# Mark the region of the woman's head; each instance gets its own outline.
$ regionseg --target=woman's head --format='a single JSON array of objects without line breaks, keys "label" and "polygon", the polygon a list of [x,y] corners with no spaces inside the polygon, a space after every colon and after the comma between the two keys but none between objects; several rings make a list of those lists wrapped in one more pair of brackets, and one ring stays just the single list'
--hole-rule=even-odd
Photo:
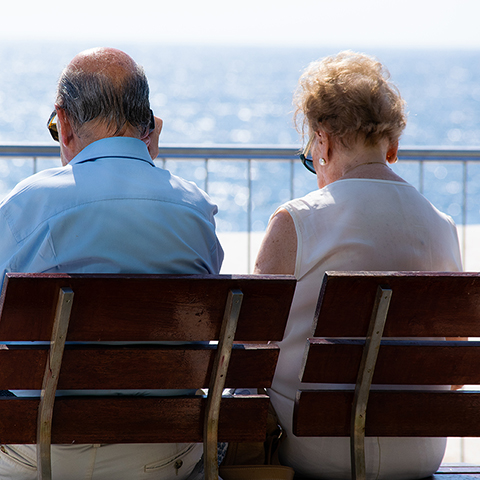
[{"label": "woman's head", "polygon": [[321,129],[328,133],[334,142],[339,142],[347,149],[362,139],[366,146],[374,146],[385,139],[392,143],[397,142],[406,124],[405,103],[398,90],[389,80],[389,73],[380,62],[366,55],[347,51],[310,64],[300,78],[293,102],[296,106],[295,119],[297,126],[301,123],[302,133],[317,131]]}]

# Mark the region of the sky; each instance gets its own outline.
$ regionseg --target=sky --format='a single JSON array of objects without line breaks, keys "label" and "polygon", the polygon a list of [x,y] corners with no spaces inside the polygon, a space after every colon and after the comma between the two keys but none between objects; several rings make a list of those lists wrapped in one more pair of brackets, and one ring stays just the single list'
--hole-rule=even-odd
[{"label": "sky", "polygon": [[4,44],[11,41],[53,39],[58,42],[73,40],[94,46],[99,44],[115,46],[115,42],[127,42],[175,44],[220,44],[225,45],[337,47],[354,49],[372,47],[399,48],[480,49],[480,29],[477,22],[480,17],[480,0],[269,0],[243,0],[236,2],[229,0],[163,0],[135,2],[122,0],[87,0],[55,2],[40,2],[36,0],[24,0],[20,2],[4,2],[0,18],[0,41]]}]

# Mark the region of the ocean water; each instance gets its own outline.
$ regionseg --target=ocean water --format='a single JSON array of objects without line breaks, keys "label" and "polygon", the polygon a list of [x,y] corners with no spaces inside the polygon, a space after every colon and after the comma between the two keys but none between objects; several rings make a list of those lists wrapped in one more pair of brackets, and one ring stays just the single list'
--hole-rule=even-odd
[{"label": "ocean water", "polygon": [[[165,121],[161,141],[171,144],[298,144],[299,138],[292,124],[292,94],[299,76],[308,63],[337,51],[308,48],[276,48],[193,46],[119,45],[144,66],[150,83],[152,108]],[[451,51],[373,50],[365,52],[378,57],[387,67],[408,105],[409,121],[401,143],[405,146],[451,146],[480,145],[480,51]],[[50,44],[0,44],[0,143],[23,142],[46,143],[51,141],[44,126],[53,106],[55,85],[61,70],[82,47],[78,45],[58,42]]]},{"label": "ocean water", "polygon": [[[160,141],[166,144],[191,145],[234,144],[281,145],[300,146],[300,139],[292,120],[292,94],[299,76],[308,63],[324,56],[338,53],[335,49],[252,47],[132,45],[117,45],[144,66],[150,83],[152,109],[165,121]],[[378,49],[364,52],[374,55],[384,63],[408,104],[409,121],[400,146],[434,146],[451,147],[480,146],[480,51],[384,50]],[[60,72],[75,54],[86,46],[57,42],[50,44],[0,44],[0,144],[26,143],[53,144],[46,128],[46,121],[53,108],[55,87]],[[251,172],[253,212],[250,221],[247,215],[248,173],[244,162],[229,161],[221,164],[212,162],[208,175],[209,193],[219,206],[218,227],[224,232],[247,230],[249,221],[254,231],[263,231],[269,216],[278,205],[289,199],[290,191],[285,181],[289,173],[289,165],[271,162],[267,165],[254,161]],[[425,194],[437,207],[451,215],[459,223],[463,220],[462,165],[429,163],[424,172]],[[480,223],[480,166],[470,165],[468,169],[468,198],[466,216],[467,223]],[[7,190],[23,176],[29,175],[20,158],[0,167],[0,192]],[[169,162],[168,168],[204,187],[206,175],[202,162]],[[296,165],[294,197],[316,188],[315,177]],[[400,162],[396,168],[400,174],[417,187],[419,164]]]}]

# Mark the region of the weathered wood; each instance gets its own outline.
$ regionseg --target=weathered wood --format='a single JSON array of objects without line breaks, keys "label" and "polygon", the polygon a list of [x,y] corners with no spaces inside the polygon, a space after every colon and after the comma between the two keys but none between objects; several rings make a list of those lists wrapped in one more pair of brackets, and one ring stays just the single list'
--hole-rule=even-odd
[{"label": "weathered wood", "polygon": [[0,341],[48,341],[52,326],[56,294],[60,287],[69,287],[74,291],[76,300],[72,313],[67,341],[208,341],[218,339],[228,291],[239,288],[245,295],[235,341],[278,341],[282,339],[290,307],[288,302],[279,302],[280,298],[292,298],[296,280],[292,277],[224,275],[138,275],[28,274],[10,274],[6,276],[1,297],[0,328]]},{"label": "weathered wood", "polygon": [[[186,391],[209,386],[209,399],[214,396],[219,420],[214,416],[214,456],[206,457],[206,478],[217,478],[211,462],[217,462],[216,441],[264,441],[269,400],[265,395],[221,398],[223,387],[211,384],[216,362],[220,367],[218,376],[227,388],[265,388],[271,385],[278,356],[278,346],[263,343],[282,339],[296,283],[293,276],[171,275],[117,275],[7,274],[0,299],[0,343],[13,342],[8,348],[0,349],[0,389],[21,390],[40,389],[44,378],[58,379],[58,389],[65,391],[55,397],[56,384],[48,388],[49,406],[54,403],[51,433],[51,443],[172,443],[205,442],[204,424],[207,400],[199,396],[157,398],[152,395],[163,389]],[[44,418],[51,419],[51,409],[42,409],[45,401],[38,398],[0,398],[0,443],[38,443],[38,431],[42,432],[40,445],[39,478],[50,477],[50,432],[37,419],[39,409],[48,411]],[[52,337],[53,320],[58,293],[67,290],[75,294],[67,331]],[[130,390],[147,390],[150,395],[106,395],[102,391],[93,396],[62,396],[74,390]],[[239,327],[223,335],[229,314],[228,300],[232,296],[244,298],[234,317]],[[66,338],[64,356],[52,354],[60,344]],[[50,369],[49,358],[56,366],[56,370]],[[36,344],[51,340],[50,345]]]},{"label": "weathered wood", "polygon": [[[365,435],[370,436],[422,436],[431,437],[480,436],[480,392],[450,391],[446,390],[437,392],[431,391],[371,391],[367,409]],[[331,390],[333,391],[304,391],[298,394],[293,423],[295,436],[349,436],[351,407],[354,391]]]},{"label": "weathered wood", "polygon": [[369,395],[379,349],[391,299],[392,292],[389,287],[377,286],[375,301],[371,316],[357,378],[352,405],[350,438],[351,437],[350,449],[351,453],[351,474],[353,479],[358,480],[366,480],[366,466],[364,442],[365,436],[365,418]]},{"label": "weathered wood", "polygon": [[53,410],[60,370],[62,363],[64,348],[69,325],[70,315],[74,297],[73,291],[69,288],[60,288],[58,294],[58,299],[51,337],[49,353],[43,378],[41,398],[38,410],[37,425],[37,446],[36,450],[37,464],[37,472],[39,480],[50,480],[52,475],[51,466],[51,430],[53,414]]},{"label": "weathered wood", "polygon": [[317,326],[313,337],[365,337],[374,301],[377,285],[389,285],[394,292],[390,306],[388,319],[384,333],[384,337],[413,337],[417,336],[442,337],[467,336],[480,337],[480,274],[476,273],[389,272],[347,272],[326,272],[323,282],[315,315]]},{"label": "weathered wood", "polygon": [[[52,443],[64,444],[99,443],[172,443],[203,442],[203,421],[206,399],[202,397],[169,397],[165,398],[147,397],[108,396],[106,397],[57,397],[55,403],[52,430]],[[222,399],[219,427],[219,441],[264,441],[269,400],[267,396],[244,396]],[[36,422],[39,398],[7,398],[0,398],[0,443],[36,443]]]},{"label": "weathered wood", "polygon": [[[373,384],[424,385],[447,385],[480,384],[480,342],[465,342],[461,341],[451,342],[440,341],[436,342],[383,340],[381,345],[373,378]],[[360,340],[337,340],[309,339],[309,350],[307,362],[303,374],[303,382],[310,383],[341,383],[346,384],[355,383],[360,363],[364,341]],[[406,368],[407,365],[415,365],[419,368]]]},{"label": "weathered wood", "polygon": [[219,467],[218,466],[218,432],[221,400],[225,385],[226,376],[228,371],[239,316],[244,294],[239,290],[231,290],[228,295],[223,321],[211,375],[205,412],[203,434],[203,453],[205,480],[218,480]]},{"label": "weathered wood", "polygon": [[[364,368],[373,375],[366,412],[365,435],[384,437],[456,437],[480,436],[480,391],[451,391],[449,385],[480,384],[480,342],[445,341],[443,337],[480,337],[480,273],[396,272],[327,272],[322,285],[315,315],[316,326],[307,351],[300,379],[308,385],[297,393],[293,421],[293,433],[298,436],[349,436],[352,418],[353,386],[362,368],[361,362],[365,340],[355,340],[366,336],[378,287],[391,289],[392,295],[385,326],[376,364]],[[326,384],[310,391],[315,383]],[[355,466],[361,464],[356,457]]]},{"label": "weathered wood", "polygon": [[[153,346],[140,345],[124,347],[84,345],[66,345],[58,386],[60,390],[71,389],[148,389],[159,388],[178,389],[191,388],[208,388],[213,359],[216,351],[213,345]],[[226,388],[267,388],[271,385],[279,350],[277,345],[247,345],[234,345],[232,357],[226,379]],[[42,378],[48,353],[47,346],[10,346],[8,350],[0,350],[0,390],[40,390],[42,385]]]}]

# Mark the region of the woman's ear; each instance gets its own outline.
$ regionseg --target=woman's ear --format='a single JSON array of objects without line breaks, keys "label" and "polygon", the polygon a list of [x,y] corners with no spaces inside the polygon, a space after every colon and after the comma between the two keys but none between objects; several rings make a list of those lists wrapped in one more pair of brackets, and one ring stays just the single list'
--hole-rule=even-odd
[{"label": "woman's ear", "polygon": [[316,140],[317,142],[320,155],[319,156],[324,159],[327,163],[330,159],[331,155],[331,143],[329,134],[322,129],[318,129],[315,133]]},{"label": "woman's ear", "polygon": [[398,156],[397,158],[398,152],[399,143],[400,142],[396,141],[392,143],[391,142],[387,151],[386,158],[387,162],[391,164],[396,163],[398,160]]}]

